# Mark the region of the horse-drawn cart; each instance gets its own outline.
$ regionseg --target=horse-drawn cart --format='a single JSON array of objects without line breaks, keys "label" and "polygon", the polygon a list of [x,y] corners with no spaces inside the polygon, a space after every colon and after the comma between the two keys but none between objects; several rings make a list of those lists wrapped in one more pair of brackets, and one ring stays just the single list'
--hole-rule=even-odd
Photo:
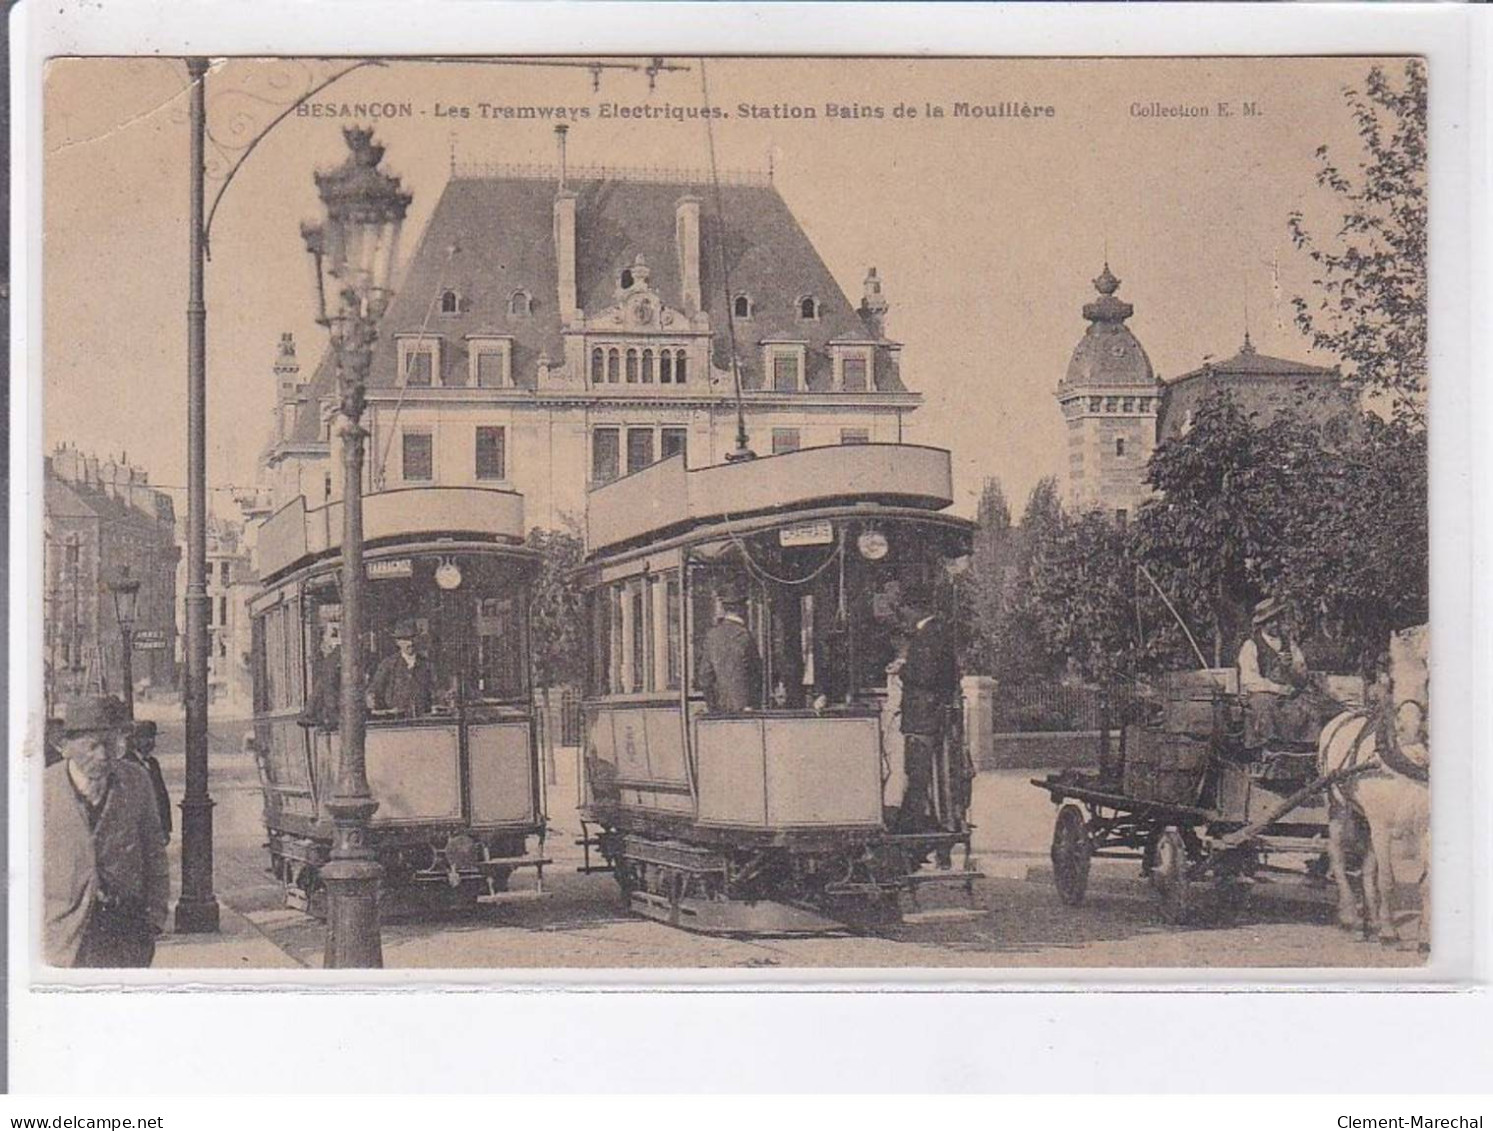
[{"label": "horse-drawn cart", "polygon": [[[1196,904],[1200,885],[1211,880],[1224,904],[1237,904],[1257,880],[1284,873],[1323,883],[1329,877],[1326,791],[1331,784],[1360,771],[1349,768],[1324,775],[1319,772],[1315,744],[1281,744],[1279,749],[1251,750],[1244,746],[1246,702],[1237,692],[1230,669],[1172,675],[1121,728],[1118,749],[1103,730],[1098,771],[1068,771],[1032,781],[1058,806],[1051,851],[1055,886],[1062,901],[1077,906],[1084,898],[1092,858],[1138,858],[1160,898],[1162,914],[1170,922],[1182,922]],[[1357,689],[1339,683],[1332,688],[1335,698],[1351,696]]]}]

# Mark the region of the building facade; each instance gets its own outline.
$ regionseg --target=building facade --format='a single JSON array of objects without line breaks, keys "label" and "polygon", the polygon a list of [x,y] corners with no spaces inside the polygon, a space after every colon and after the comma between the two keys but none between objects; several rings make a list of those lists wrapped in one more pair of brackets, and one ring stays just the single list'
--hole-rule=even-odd
[{"label": "building facade", "polygon": [[122,459],[102,461],[63,444],[44,463],[44,535],[43,544],[45,684],[49,705],[93,690],[119,694],[122,688],[122,641],[109,582],[125,573],[139,582],[132,672],[138,693],[175,689],[177,677],[176,573],[180,557],[171,497],[149,485],[146,472]]},{"label": "building facade", "polygon": [[[383,321],[369,383],[367,490],[450,485],[507,487],[523,493],[530,527],[580,528],[587,489],[681,452],[692,467],[721,462],[737,443],[737,376],[751,446],[760,457],[808,446],[907,440],[907,419],[922,399],[903,384],[899,344],[886,338],[884,281],[870,268],[858,304],[844,294],[769,178],[734,176],[717,190],[692,174],[563,172],[559,169],[495,169],[453,173]],[[334,373],[325,359],[309,381],[301,381],[292,343],[283,342],[277,365],[277,433],[262,462],[279,504],[303,493],[312,507],[341,494]]]},{"label": "building facade", "polygon": [[1073,354],[1056,394],[1068,428],[1067,505],[1074,512],[1102,509],[1113,514],[1117,521],[1126,521],[1149,495],[1144,473],[1155,444],[1163,390],[1147,353],[1125,322],[1134,314],[1134,306],[1115,297],[1120,284],[1107,263],[1093,283],[1099,297],[1081,309],[1089,325]]},{"label": "building facade", "polygon": [[[251,689],[249,661],[252,631],[246,606],[258,583],[244,527],[241,523],[210,514],[207,525],[205,565],[209,638],[208,669],[209,708],[216,714],[232,717],[247,717],[251,712]],[[178,572],[178,592],[182,595],[178,617],[185,624],[186,571],[184,558]]]},{"label": "building facade", "polygon": [[1101,510],[1123,524],[1152,493],[1146,481],[1147,465],[1157,444],[1186,433],[1199,403],[1214,392],[1227,391],[1242,411],[1262,426],[1287,409],[1320,425],[1328,442],[1348,437],[1356,427],[1362,413],[1356,394],[1342,383],[1340,370],[1264,355],[1255,348],[1246,330],[1241,350],[1224,361],[1212,361],[1168,381],[1157,376],[1144,348],[1125,323],[1135,313],[1132,305],[1115,297],[1120,282],[1106,265],[1094,285],[1100,297],[1082,308],[1089,327],[1075,349],[1056,394],[1067,425],[1068,448],[1066,505],[1074,512]]}]

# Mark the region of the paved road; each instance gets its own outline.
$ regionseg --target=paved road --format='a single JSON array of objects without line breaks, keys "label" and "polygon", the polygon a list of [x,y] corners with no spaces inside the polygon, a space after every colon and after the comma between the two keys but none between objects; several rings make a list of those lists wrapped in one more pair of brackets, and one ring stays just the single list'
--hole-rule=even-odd
[{"label": "paved road", "polygon": [[[414,968],[637,967],[1251,967],[1374,967],[1414,965],[1418,955],[1361,941],[1334,928],[1329,891],[1296,883],[1258,886],[1245,912],[1181,929],[1160,924],[1153,897],[1129,861],[1095,861],[1089,898],[1081,908],[1066,908],[1055,898],[1045,857],[1054,808],[1020,773],[981,775],[975,790],[976,852],[986,877],[976,884],[972,909],[959,891],[928,893],[902,924],[833,937],[758,940],[722,939],[691,934],[626,914],[610,876],[576,874],[580,851],[572,843],[579,826],[568,800],[574,797],[573,764],[561,754],[562,782],[550,788],[553,827],[546,850],[557,862],[545,872],[549,898],[421,920],[394,921],[383,927],[386,966]],[[283,905],[280,888],[267,873],[258,785],[253,763],[239,748],[246,724],[214,721],[210,729],[211,790],[215,803],[215,867],[218,898],[298,965],[319,966],[324,939],[322,924]],[[159,753],[174,796],[180,798],[183,763],[180,724],[162,723]]]}]

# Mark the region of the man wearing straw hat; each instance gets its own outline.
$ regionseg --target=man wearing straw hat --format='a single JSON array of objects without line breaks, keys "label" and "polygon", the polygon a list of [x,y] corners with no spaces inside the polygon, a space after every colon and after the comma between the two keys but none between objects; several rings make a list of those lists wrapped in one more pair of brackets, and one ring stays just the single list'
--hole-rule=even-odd
[{"label": "man wearing straw hat", "polygon": [[1292,746],[1314,743],[1321,728],[1322,712],[1312,688],[1305,657],[1289,631],[1283,603],[1272,596],[1259,602],[1254,609],[1251,634],[1241,647],[1238,659],[1240,692],[1247,697],[1245,746],[1254,749],[1285,743]]},{"label": "man wearing straw hat", "polygon": [[44,957],[49,964],[68,967],[148,967],[154,958],[155,940],[167,921],[169,878],[165,844],[150,778],[142,767],[125,759],[120,713],[108,697],[90,696],[66,705],[60,736],[62,760],[44,770]]}]

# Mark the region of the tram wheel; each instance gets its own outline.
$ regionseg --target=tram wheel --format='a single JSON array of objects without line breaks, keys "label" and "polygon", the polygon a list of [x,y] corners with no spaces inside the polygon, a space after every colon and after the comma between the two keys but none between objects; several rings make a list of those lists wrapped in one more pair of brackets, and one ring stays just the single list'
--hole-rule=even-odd
[{"label": "tram wheel", "polygon": [[1064,904],[1074,906],[1081,904],[1085,896],[1090,866],[1091,848],[1084,814],[1079,806],[1068,802],[1059,810],[1054,829],[1051,851],[1054,881],[1059,897]]},{"label": "tram wheel", "polygon": [[1189,864],[1187,848],[1181,832],[1172,826],[1162,832],[1154,847],[1151,880],[1160,900],[1160,908],[1163,919],[1170,924],[1182,924],[1187,918],[1190,902],[1188,871]]}]

